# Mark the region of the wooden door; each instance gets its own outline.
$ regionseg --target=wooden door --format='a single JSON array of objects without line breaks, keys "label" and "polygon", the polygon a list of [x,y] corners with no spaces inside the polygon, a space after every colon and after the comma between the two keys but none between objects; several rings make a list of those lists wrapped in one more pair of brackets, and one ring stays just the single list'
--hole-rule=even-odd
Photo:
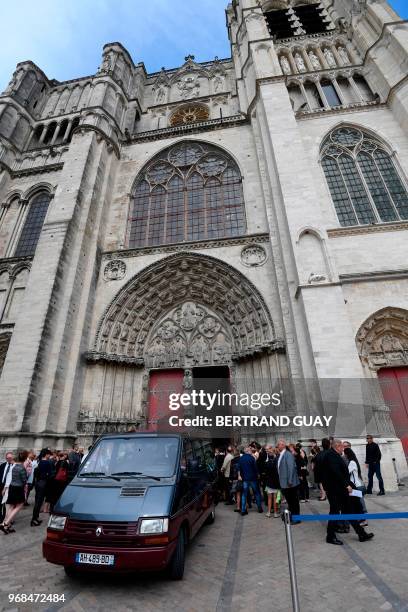
[{"label": "wooden door", "polygon": [[[161,428],[170,429],[168,421],[170,414],[179,416],[183,416],[183,411],[181,407],[178,411],[169,411],[169,396],[173,393],[183,394],[183,385],[184,371],[181,369],[171,369],[169,370],[159,370],[150,372],[149,384],[148,407],[148,429],[152,431],[156,431]],[[174,428],[175,432],[178,429]]]},{"label": "wooden door", "polygon": [[386,368],[378,370],[378,375],[383,395],[386,403],[389,407],[391,411],[391,416],[397,436],[401,439],[406,456],[408,456],[408,367],[398,367],[394,368]]}]

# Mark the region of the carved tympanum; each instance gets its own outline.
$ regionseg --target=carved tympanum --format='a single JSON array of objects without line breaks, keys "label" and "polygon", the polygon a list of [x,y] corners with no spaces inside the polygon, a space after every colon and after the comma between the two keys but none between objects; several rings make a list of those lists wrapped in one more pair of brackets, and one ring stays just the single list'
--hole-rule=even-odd
[{"label": "carved tympanum", "polygon": [[194,302],[188,301],[172,310],[162,317],[154,327],[146,343],[145,352],[145,362],[148,367],[156,368],[161,367],[180,367],[192,365],[204,365],[230,362],[232,342],[224,322],[209,309]]},{"label": "carved tympanum", "polygon": [[360,357],[364,363],[371,369],[376,370],[380,368],[389,366],[408,365],[408,311],[403,309],[389,307],[381,310],[369,317],[361,327],[358,332],[356,339]]},{"label": "carved tympanum", "polygon": [[106,312],[100,324],[93,356],[104,355],[105,359],[112,360],[118,356],[134,360],[145,358],[153,367],[161,367],[170,363],[176,366],[201,363],[219,363],[227,360],[229,354],[246,355],[273,347],[275,342],[273,328],[269,313],[258,291],[244,276],[226,264],[214,258],[190,253],[181,253],[169,257],[150,266],[134,278],[122,289]]}]

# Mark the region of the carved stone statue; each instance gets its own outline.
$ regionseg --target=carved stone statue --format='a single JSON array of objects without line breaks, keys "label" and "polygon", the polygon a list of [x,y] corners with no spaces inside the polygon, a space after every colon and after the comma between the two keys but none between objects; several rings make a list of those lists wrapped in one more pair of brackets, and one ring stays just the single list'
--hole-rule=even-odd
[{"label": "carved stone statue", "polygon": [[198,96],[200,91],[200,85],[197,76],[189,75],[178,81],[177,85],[179,89],[181,97],[184,99]]},{"label": "carved stone statue", "polygon": [[325,48],[324,51],[324,55],[326,60],[329,67],[333,67],[333,68],[337,67],[336,61],[333,54],[331,50],[327,48]]},{"label": "carved stone statue", "polygon": [[100,70],[100,72],[107,73],[111,71],[112,69],[112,61],[111,56],[109,53],[104,56],[102,64]]},{"label": "carved stone statue", "polygon": [[193,387],[193,380],[192,371],[190,370],[185,370],[183,380],[183,389],[186,391],[190,391]]},{"label": "carved stone statue", "polygon": [[382,352],[403,351],[404,349],[401,342],[400,341],[397,337],[390,335],[392,334],[386,334],[381,340],[381,346]]},{"label": "carved stone statue", "polygon": [[282,70],[284,74],[291,74],[291,68],[288,60],[285,56],[281,56],[280,61],[280,63]]},{"label": "carved stone statue", "polygon": [[164,86],[162,85],[160,85],[156,92],[155,98],[155,102],[159,104],[165,101],[166,95],[166,90]]},{"label": "carved stone statue", "polygon": [[310,51],[309,54],[308,53],[312,65],[315,70],[320,70],[322,67],[318,58],[314,51]]},{"label": "carved stone statue", "polygon": [[213,89],[215,93],[223,89],[224,80],[221,75],[217,74],[216,74],[213,80]]},{"label": "carved stone statue", "polygon": [[346,65],[350,63],[350,60],[347,52],[345,48],[343,47],[338,47],[338,53],[343,63]]},{"label": "carved stone statue", "polygon": [[297,52],[294,57],[296,63],[297,69],[298,67],[299,72],[306,72],[306,67],[303,58],[299,52]]},{"label": "carved stone statue", "polygon": [[20,76],[24,69],[20,68],[14,72],[10,81],[4,93],[9,93],[17,87]]}]

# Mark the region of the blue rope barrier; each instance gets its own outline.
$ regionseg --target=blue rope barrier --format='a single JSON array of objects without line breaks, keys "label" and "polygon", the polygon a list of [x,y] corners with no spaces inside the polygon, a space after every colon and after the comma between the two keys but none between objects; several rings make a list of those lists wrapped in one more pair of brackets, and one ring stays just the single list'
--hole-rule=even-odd
[{"label": "blue rope barrier", "polygon": [[340,514],[332,515],[328,514],[306,515],[301,514],[292,516],[292,520],[299,520],[307,522],[320,521],[338,521],[369,520],[404,519],[408,519],[408,512],[393,512],[389,513],[377,513],[355,514]]}]

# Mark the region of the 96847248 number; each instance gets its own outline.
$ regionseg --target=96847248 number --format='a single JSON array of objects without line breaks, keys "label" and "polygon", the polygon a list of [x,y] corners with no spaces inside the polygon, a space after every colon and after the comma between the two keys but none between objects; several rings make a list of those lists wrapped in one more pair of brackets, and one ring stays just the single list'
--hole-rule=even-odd
[{"label": "96847248 number", "polygon": [[15,594],[11,593],[7,596],[10,603],[54,603],[65,602],[65,595],[63,594],[32,593],[17,593]]}]

